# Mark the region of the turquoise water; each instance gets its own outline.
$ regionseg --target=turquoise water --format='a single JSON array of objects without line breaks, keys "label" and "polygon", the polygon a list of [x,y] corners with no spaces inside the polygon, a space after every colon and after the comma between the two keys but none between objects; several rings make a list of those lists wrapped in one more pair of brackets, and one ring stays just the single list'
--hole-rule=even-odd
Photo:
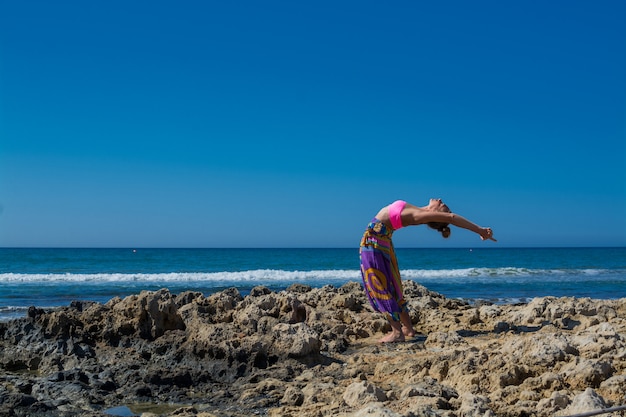
[{"label": "turquoise water", "polygon": [[[233,286],[245,293],[255,286],[264,285],[278,291],[296,282],[318,287],[328,284],[338,286],[350,281],[360,282],[358,248],[345,249],[22,249],[0,248],[0,320],[24,315],[29,306],[51,307],[69,304],[72,300],[90,300],[104,302],[115,296],[124,296],[144,290],[154,290],[166,287],[175,293],[192,290],[209,294]],[[458,249],[418,249],[398,248],[397,253],[402,275],[450,298],[458,298],[470,301],[485,300],[497,303],[526,302],[534,297],[551,295],[602,298],[626,298],[626,248],[518,248]]]}]

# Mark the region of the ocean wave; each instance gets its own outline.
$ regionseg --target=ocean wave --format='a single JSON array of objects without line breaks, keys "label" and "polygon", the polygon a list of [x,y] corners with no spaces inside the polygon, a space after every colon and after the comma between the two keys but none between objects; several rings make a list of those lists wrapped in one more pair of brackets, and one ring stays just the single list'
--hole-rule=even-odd
[{"label": "ocean wave", "polygon": [[293,271],[262,269],[257,270],[230,272],[214,272],[210,273],[188,272],[156,273],[123,273],[67,274],[26,274],[10,273],[0,274],[0,283],[36,282],[88,282],[92,283],[103,282],[217,282],[223,281],[228,282],[262,282],[266,281],[277,282],[302,281],[324,279],[333,279],[340,280],[361,278],[358,271],[336,270],[314,271]]},{"label": "ocean wave", "polygon": [[28,311],[28,307],[22,306],[0,306],[0,322],[5,322],[9,320],[24,317]]},{"label": "ocean wave", "polygon": [[448,269],[444,270],[405,270],[401,271],[404,278],[457,278],[486,277],[522,277],[545,276],[596,276],[610,274],[625,274],[626,270],[598,269],[534,269],[514,267],[506,267],[492,268],[482,267],[480,268]]},{"label": "ocean wave", "polygon": [[[51,283],[74,282],[104,283],[127,282],[168,282],[265,283],[324,281],[324,282],[361,280],[359,270],[328,270],[294,271],[267,269],[245,271],[204,273],[200,272],[138,273],[57,273],[35,274],[7,273],[0,274],[0,283]],[[502,268],[474,268],[431,270],[411,269],[401,271],[402,279],[410,279],[418,281],[441,280],[491,279],[500,281],[510,279],[517,280],[542,278],[553,279],[585,279],[606,277],[626,279],[626,270],[600,269],[534,269],[511,267]]]}]

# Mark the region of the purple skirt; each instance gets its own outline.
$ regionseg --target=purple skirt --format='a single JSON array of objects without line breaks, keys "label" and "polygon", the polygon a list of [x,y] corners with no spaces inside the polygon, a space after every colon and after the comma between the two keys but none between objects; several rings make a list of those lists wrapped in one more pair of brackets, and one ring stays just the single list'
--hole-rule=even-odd
[{"label": "purple skirt", "polygon": [[384,314],[389,320],[400,321],[400,313],[408,311],[406,299],[404,301],[402,284],[393,244],[391,239],[393,231],[388,229],[382,222],[374,218],[365,231],[360,244],[360,260],[363,283],[369,302],[374,310]]}]

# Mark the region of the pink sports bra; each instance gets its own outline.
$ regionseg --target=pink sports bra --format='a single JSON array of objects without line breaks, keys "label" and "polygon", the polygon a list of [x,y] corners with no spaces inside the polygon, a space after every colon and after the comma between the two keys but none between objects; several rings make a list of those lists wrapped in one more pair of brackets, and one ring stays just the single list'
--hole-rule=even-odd
[{"label": "pink sports bra", "polygon": [[390,205],[388,211],[389,209],[389,215],[391,224],[394,230],[399,229],[403,227],[402,223],[401,216],[402,211],[407,203],[402,200],[397,200]]}]

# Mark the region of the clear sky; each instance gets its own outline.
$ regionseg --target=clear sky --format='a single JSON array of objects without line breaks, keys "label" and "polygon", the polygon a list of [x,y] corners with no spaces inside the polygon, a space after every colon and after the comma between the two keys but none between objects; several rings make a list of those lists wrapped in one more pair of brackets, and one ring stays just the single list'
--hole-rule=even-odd
[{"label": "clear sky", "polygon": [[441,197],[456,212],[483,226],[491,226],[499,242],[482,242],[474,233],[454,228],[450,240],[425,227],[404,229],[394,236],[399,247],[626,246],[626,2],[622,0],[492,1],[278,1],[24,1],[0,1],[0,247],[357,247],[364,227],[381,207],[399,198],[424,206],[430,197]]}]

